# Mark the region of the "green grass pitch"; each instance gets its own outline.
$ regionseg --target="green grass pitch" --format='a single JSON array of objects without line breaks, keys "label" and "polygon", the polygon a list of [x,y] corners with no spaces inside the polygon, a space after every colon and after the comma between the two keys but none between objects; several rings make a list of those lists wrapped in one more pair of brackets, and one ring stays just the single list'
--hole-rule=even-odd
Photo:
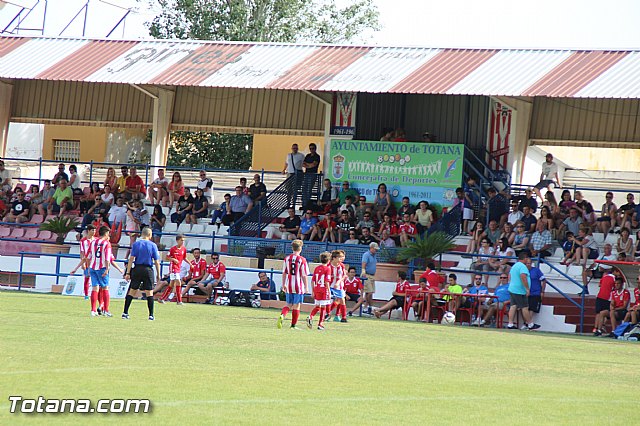
[{"label": "green grass pitch", "polygon": [[[123,301],[112,302],[113,318],[90,318],[88,301],[64,296],[0,292],[1,349],[0,380],[0,424],[200,424],[493,424],[633,424],[637,414],[639,344],[574,336],[355,318],[347,324],[330,323],[325,331],[276,329],[276,310],[196,305],[156,305],[156,322],[147,321],[146,303],[134,300],[129,321],[120,319]],[[9,413],[9,394],[30,398],[149,398],[153,405],[151,414],[58,414],[18,415]]]}]

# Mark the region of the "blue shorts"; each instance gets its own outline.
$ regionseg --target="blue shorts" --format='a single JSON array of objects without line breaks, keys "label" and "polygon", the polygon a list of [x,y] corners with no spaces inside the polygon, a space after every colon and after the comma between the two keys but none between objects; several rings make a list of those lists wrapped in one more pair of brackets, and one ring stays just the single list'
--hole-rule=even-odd
[{"label": "blue shorts", "polygon": [[331,293],[332,297],[336,298],[341,299],[345,298],[345,292],[344,290],[340,290],[333,288],[331,288]]},{"label": "blue shorts", "polygon": [[293,304],[291,305],[303,303],[304,298],[304,294],[294,294],[286,293],[286,303],[289,304]]},{"label": "blue shorts", "polygon": [[108,287],[109,281],[109,275],[103,276],[104,272],[105,272],[105,268],[103,268],[98,270],[90,269],[89,270],[90,275],[92,283],[92,286],[98,286],[102,288]]},{"label": "blue shorts", "polygon": [[86,277],[90,277],[89,269],[87,268],[86,267],[83,271],[83,276]]}]

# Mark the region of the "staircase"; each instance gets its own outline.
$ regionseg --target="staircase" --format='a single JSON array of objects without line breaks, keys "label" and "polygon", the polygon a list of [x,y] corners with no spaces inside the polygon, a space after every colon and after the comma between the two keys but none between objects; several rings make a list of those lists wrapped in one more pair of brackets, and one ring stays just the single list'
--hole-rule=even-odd
[{"label": "staircase", "polygon": [[[550,293],[546,293],[543,300],[543,304],[552,307],[555,315],[565,315],[565,323],[576,325],[576,332],[580,333],[580,309],[574,305],[569,300],[558,294]],[[593,327],[595,320],[595,296],[587,296],[585,299],[583,333],[589,333]],[[581,298],[576,296],[571,298],[573,300],[578,303],[581,303]]]},{"label": "staircase", "polygon": [[300,174],[290,176],[278,186],[267,196],[265,201],[256,205],[229,228],[229,235],[260,238],[263,229],[277,218],[290,206],[296,206],[302,204],[303,191],[305,184],[310,192],[310,201],[317,201],[321,190],[322,174],[305,175]]}]

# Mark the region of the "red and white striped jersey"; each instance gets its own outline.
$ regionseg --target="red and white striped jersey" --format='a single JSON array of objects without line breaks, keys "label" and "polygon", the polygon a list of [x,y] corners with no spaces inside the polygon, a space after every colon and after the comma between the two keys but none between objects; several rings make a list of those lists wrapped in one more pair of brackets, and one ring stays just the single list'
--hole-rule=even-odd
[{"label": "red and white striped jersey", "polygon": [[306,294],[306,289],[305,282],[302,278],[309,275],[309,270],[307,262],[303,256],[294,253],[285,257],[283,265],[283,285],[285,293],[294,294]]},{"label": "red and white striped jersey", "polygon": [[97,270],[105,268],[115,259],[112,252],[110,240],[106,239],[95,239],[90,243],[89,254],[89,268],[92,269]]},{"label": "red and white striped jersey", "polygon": [[198,279],[203,276],[207,269],[207,263],[205,259],[204,258],[200,258],[196,261],[195,257],[194,259],[190,261],[191,269],[191,275],[193,279]]},{"label": "red and white striped jersey", "polygon": [[86,238],[82,238],[79,242],[80,252],[81,257],[85,259],[89,257],[89,251],[91,243],[91,242],[95,240],[95,238],[90,239]]},{"label": "red and white striped jersey", "polygon": [[312,279],[313,292],[315,300],[329,300],[331,297],[330,292],[330,288],[332,280],[331,274],[332,268],[328,265],[320,265],[315,268]]},{"label": "red and white striped jersey", "polygon": [[330,264],[329,265],[331,269],[332,288],[339,290],[344,290],[344,281],[346,277],[346,271],[343,263],[339,263],[337,266]]}]

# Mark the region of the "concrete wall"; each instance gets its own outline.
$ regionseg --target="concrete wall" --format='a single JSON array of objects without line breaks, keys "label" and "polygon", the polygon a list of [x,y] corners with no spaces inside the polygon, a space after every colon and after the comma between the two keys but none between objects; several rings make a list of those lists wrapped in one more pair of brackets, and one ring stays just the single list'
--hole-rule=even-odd
[{"label": "concrete wall", "polygon": [[75,126],[53,125],[45,125],[43,141],[42,157],[46,159],[54,159],[54,140],[80,140],[80,161],[87,162],[92,160],[97,161],[101,161],[104,159],[106,143],[106,128],[102,127]]},{"label": "concrete wall", "polygon": [[[324,137],[302,136],[272,135],[259,134],[255,134],[253,138],[252,170],[259,170],[264,168],[267,171],[282,171],[287,156],[291,151],[291,145],[296,142],[299,146],[299,151],[307,154],[309,142],[317,144],[317,152],[323,159],[324,145]],[[321,161],[320,170],[324,167],[323,161]]]}]

